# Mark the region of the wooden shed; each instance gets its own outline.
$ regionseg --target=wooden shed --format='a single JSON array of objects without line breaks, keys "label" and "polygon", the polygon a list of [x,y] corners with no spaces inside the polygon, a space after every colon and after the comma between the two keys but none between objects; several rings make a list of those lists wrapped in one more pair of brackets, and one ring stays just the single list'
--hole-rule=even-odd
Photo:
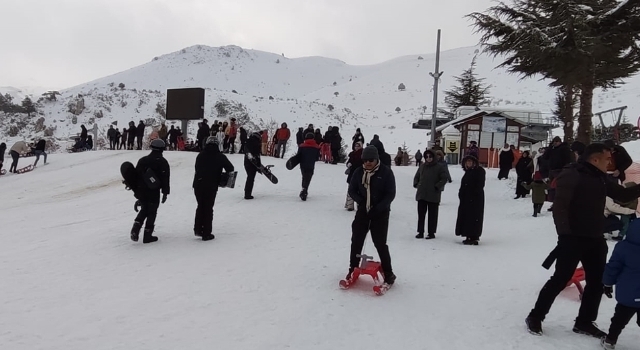
[{"label": "wooden shed", "polygon": [[519,148],[521,139],[521,129],[527,125],[524,122],[500,112],[477,111],[455,120],[450,124],[460,131],[461,135],[462,146],[460,149],[460,159],[466,154],[469,145],[471,141],[475,141],[479,148],[479,161],[482,165],[492,167],[497,160],[497,153],[503,148],[505,143]]}]

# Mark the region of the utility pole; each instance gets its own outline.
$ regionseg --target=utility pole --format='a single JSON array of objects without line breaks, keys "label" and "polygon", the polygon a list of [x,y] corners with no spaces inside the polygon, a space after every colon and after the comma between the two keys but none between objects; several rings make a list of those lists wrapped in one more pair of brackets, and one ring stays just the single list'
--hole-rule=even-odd
[{"label": "utility pole", "polygon": [[435,73],[429,73],[434,78],[433,95],[433,110],[431,122],[431,137],[430,142],[431,146],[435,145],[436,135],[436,125],[437,109],[438,89],[439,79],[443,73],[439,71],[440,49],[440,45],[441,31],[442,30],[438,29],[437,34],[437,46],[436,50]]}]

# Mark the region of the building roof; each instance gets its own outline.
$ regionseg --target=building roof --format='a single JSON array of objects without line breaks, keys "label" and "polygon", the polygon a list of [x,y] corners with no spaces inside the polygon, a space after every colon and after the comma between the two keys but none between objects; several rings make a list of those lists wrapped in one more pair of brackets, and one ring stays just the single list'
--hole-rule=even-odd
[{"label": "building roof", "polygon": [[445,129],[450,126],[456,126],[461,124],[465,122],[479,117],[488,116],[499,116],[513,121],[519,124],[523,125],[527,125],[526,123],[516,118],[501,112],[489,112],[480,110],[468,114],[462,117],[455,119],[436,128],[436,132],[441,132]]}]

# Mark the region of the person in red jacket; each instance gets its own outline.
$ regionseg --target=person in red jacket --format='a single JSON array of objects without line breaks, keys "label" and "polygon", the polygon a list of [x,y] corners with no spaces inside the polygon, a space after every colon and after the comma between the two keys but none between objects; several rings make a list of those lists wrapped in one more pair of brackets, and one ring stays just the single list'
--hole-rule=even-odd
[{"label": "person in red jacket", "polygon": [[228,137],[229,135],[228,144],[228,151],[230,154],[234,154],[236,150],[235,145],[238,130],[238,126],[235,118],[231,118],[230,123],[228,127]]},{"label": "person in red jacket", "polygon": [[291,135],[290,131],[288,128],[286,123],[282,123],[281,127],[276,132],[277,143],[275,147],[275,157],[284,158],[286,151],[286,146]]}]

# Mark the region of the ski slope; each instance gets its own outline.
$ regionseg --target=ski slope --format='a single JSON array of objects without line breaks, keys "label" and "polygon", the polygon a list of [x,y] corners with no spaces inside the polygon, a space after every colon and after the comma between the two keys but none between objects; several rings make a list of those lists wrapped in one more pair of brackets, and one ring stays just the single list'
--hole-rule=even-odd
[{"label": "ski slope", "polygon": [[[545,324],[545,337],[535,337],[526,332],[523,321],[550,273],[539,266],[557,240],[550,214],[543,210],[543,217],[533,218],[530,199],[513,200],[514,173],[509,181],[498,182],[495,170],[487,171],[485,225],[480,247],[463,246],[453,234],[457,207],[457,191],[463,171],[451,165],[454,182],[445,187],[436,241],[416,240],[416,205],[412,180],[416,167],[395,167],[398,194],[392,206],[389,241],[397,283],[385,296],[377,297],[372,293],[373,282],[364,278],[350,291],[339,290],[337,281],[347,274],[351,223],[354,214],[343,209],[346,185],[343,166],[318,163],[307,203],[299,201],[300,171],[287,171],[282,160],[265,158],[281,181],[275,186],[258,174],[253,201],[242,200],[245,177],[241,154],[229,157],[239,172],[236,189],[219,189],[214,215],[214,241],[204,243],[193,235],[192,226],[196,203],[191,188],[195,153],[165,152],[172,169],[171,193],[166,203],[160,206],[156,229],[159,242],[145,245],[129,241],[129,231],[134,217],[132,193],[124,190],[118,168],[123,161],[137,161],[146,151],[100,151],[75,154],[51,154],[49,164],[22,175],[10,174],[0,177],[2,231],[0,239],[0,349],[23,350],[48,349],[82,350],[123,349],[249,349],[519,349],[598,349],[598,340],[574,334],[571,330],[579,306],[577,289],[569,287],[559,296]],[[638,329],[631,323],[619,338],[618,349],[636,349],[640,341]],[[603,298],[598,324],[607,330],[616,301]],[[365,253],[376,255],[370,239]],[[20,166],[26,166],[32,159],[20,159]]]}]

